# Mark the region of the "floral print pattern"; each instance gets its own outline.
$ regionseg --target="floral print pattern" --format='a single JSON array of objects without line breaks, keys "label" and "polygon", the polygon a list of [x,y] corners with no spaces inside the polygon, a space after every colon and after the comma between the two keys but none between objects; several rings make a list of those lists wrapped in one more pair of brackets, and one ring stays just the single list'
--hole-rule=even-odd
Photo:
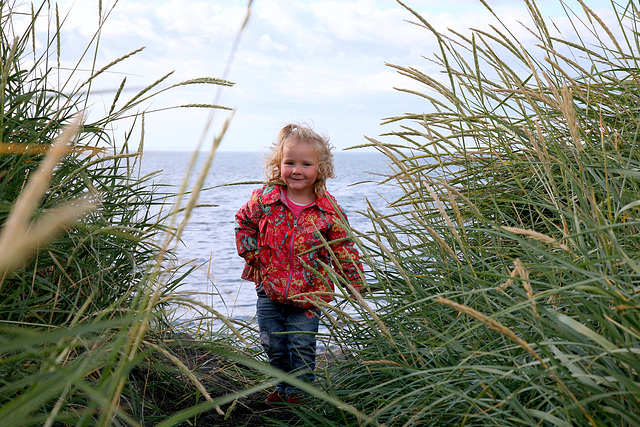
[{"label": "floral print pattern", "polygon": [[338,274],[346,279],[358,289],[361,287],[361,274],[363,267],[353,243],[340,223],[340,215],[346,220],[344,214],[330,194],[317,198],[313,204],[302,211],[296,222],[292,212],[286,204],[279,185],[268,184],[253,191],[250,200],[237,212],[235,228],[238,254],[244,258],[246,262],[242,275],[242,279],[254,281],[252,271],[259,269],[262,275],[262,284],[267,295],[270,299],[303,307],[310,307],[312,298],[317,297],[325,301],[331,301],[334,287],[322,265],[332,266]]}]

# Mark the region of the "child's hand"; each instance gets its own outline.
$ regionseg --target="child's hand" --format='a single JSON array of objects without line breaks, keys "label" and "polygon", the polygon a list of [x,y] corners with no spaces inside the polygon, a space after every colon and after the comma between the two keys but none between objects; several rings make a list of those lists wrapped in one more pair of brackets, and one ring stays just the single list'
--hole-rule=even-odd
[{"label": "child's hand", "polygon": [[250,267],[252,276],[253,276],[254,282],[256,285],[260,284],[262,281],[262,276],[260,268]]},{"label": "child's hand", "polygon": [[353,283],[348,286],[348,290],[350,294],[354,297],[362,297],[363,294],[367,292],[365,288],[362,284],[358,283]]}]

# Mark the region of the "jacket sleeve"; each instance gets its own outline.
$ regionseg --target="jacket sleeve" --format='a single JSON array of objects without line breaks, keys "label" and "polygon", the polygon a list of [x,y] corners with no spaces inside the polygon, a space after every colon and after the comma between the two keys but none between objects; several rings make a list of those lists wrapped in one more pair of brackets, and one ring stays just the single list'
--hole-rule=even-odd
[{"label": "jacket sleeve", "polygon": [[338,262],[334,262],[333,266],[340,275],[354,286],[359,293],[363,288],[363,265],[360,260],[359,253],[354,243],[341,223],[346,223],[348,227],[348,219],[340,207],[337,207],[338,213],[334,216],[334,220],[328,236],[331,242],[331,247]]},{"label": "jacket sleeve", "polygon": [[[235,235],[237,251],[240,256],[244,258],[247,264],[244,271],[248,270],[248,266],[255,267],[258,260],[259,248],[258,244],[259,226],[259,221],[263,214],[262,207],[260,201],[261,189],[257,189],[253,191],[250,200],[242,206],[235,216]],[[242,277],[246,279],[245,272]]]}]

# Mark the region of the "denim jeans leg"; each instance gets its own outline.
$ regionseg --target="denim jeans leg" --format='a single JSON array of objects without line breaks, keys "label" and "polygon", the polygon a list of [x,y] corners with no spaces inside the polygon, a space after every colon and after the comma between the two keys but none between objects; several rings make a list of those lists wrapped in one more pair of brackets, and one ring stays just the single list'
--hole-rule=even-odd
[{"label": "denim jeans leg", "polygon": [[[271,300],[264,294],[258,293],[257,310],[258,323],[260,332],[260,342],[267,355],[270,366],[281,370],[287,373],[302,372],[300,378],[311,383],[315,378],[314,372],[316,359],[316,337],[319,326],[319,311],[313,308],[305,309]],[[276,390],[288,394],[300,390],[288,384],[282,382],[277,384]]]},{"label": "denim jeans leg", "polygon": [[[285,325],[286,320],[283,304],[271,300],[265,295],[258,295],[257,303],[257,315],[260,334],[260,342],[267,356],[270,366],[281,370],[288,373],[291,369],[287,346],[287,342],[288,338],[286,334]],[[282,382],[276,385],[276,390],[283,393],[286,391],[286,384]]]},{"label": "denim jeans leg", "polygon": [[[288,349],[292,370],[291,372],[303,372],[299,377],[305,381],[312,382],[315,378],[314,374],[316,359],[316,338],[319,326],[319,313],[317,309],[313,308],[305,309],[293,306],[289,306],[287,310],[287,317],[286,330],[288,334]],[[286,390],[287,394],[294,392],[301,391],[297,388],[289,385]]]}]

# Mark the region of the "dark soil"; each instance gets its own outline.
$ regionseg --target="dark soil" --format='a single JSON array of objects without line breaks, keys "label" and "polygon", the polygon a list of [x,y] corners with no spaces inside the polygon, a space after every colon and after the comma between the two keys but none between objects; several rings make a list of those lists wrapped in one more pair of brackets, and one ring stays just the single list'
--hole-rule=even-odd
[{"label": "dark soil", "polygon": [[[183,410],[207,401],[187,377],[176,369],[174,364],[165,357],[154,354],[153,368],[147,369],[139,368],[132,372],[132,385],[135,389],[136,394],[142,398],[144,406],[144,412],[133,416],[144,426],[153,426]],[[243,397],[221,407],[222,414],[215,409],[209,410],[176,425],[183,426],[255,426],[295,425],[297,416],[294,411],[286,405],[281,408],[272,408],[263,401],[272,390],[267,390]],[[254,385],[248,379],[247,372],[251,372],[250,367],[238,366],[236,362],[227,361],[213,353],[193,346],[185,346],[183,341],[183,346],[172,348],[173,355],[189,368],[199,380],[213,399],[246,389]],[[156,369],[163,358],[166,362],[165,370]],[[259,373],[254,372],[256,378],[260,377]]]}]

